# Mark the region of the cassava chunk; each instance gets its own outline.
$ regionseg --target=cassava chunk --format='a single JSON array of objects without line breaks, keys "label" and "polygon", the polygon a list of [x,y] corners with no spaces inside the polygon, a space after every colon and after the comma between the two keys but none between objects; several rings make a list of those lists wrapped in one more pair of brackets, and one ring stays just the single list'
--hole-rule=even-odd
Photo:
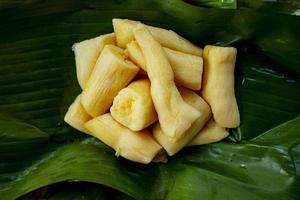
[{"label": "cassava chunk", "polygon": [[75,56],[76,68],[77,78],[80,86],[83,90],[85,87],[86,83],[90,76],[91,72],[92,72],[98,58],[105,45],[110,44],[115,44],[115,36],[114,32],[109,34],[101,35],[101,36],[80,42],[73,45],[73,49]]},{"label": "cassava chunk", "polygon": [[84,129],[84,124],[91,119],[93,118],[86,112],[81,103],[81,95],[78,95],[74,101],[70,106],[66,114],[65,113],[64,121],[74,128],[82,132],[89,134],[89,133],[85,127]]},{"label": "cassava chunk", "polygon": [[114,99],[113,104],[110,110],[113,118],[123,125],[134,131],[139,131],[147,127],[153,123],[157,120],[157,116],[152,100],[150,92],[150,82],[147,78],[143,78],[133,82],[125,88],[122,89]]},{"label": "cassava chunk", "polygon": [[174,155],[190,142],[199,132],[203,127],[209,119],[211,116],[211,111],[209,105],[198,95],[194,92],[190,91],[186,89],[180,88],[180,92],[184,100],[189,104],[198,110],[201,114],[200,116],[184,134],[184,136],[180,139],[176,141],[172,140],[172,138],[168,137],[162,130],[159,123],[156,124],[153,129],[153,134],[156,140],[160,143],[170,156]]},{"label": "cassava chunk", "polygon": [[[203,62],[202,57],[189,54],[169,49],[164,47],[164,50],[171,66],[174,73],[174,79],[176,83],[190,89],[194,90],[198,90],[201,88],[202,76],[203,66]],[[146,66],[145,60],[141,50],[137,42],[133,41],[126,45],[127,47],[129,58],[139,66],[145,71],[147,71]]]},{"label": "cassava chunk", "polygon": [[[151,26],[146,26],[149,30],[153,36],[162,46],[167,47],[171,49],[199,56],[203,55],[202,54],[202,49],[193,44],[173,31],[160,28]],[[131,42],[134,38],[133,29],[141,22],[125,19],[113,19],[113,23],[114,31],[116,34],[117,45],[123,48],[126,48],[126,45]]]},{"label": "cassava chunk", "polygon": [[106,45],[97,61],[94,69],[87,83],[85,88],[82,93],[81,101],[85,109],[91,116],[95,117],[100,115],[106,112],[109,108],[112,103],[114,98],[122,88],[126,87],[129,82],[133,79],[138,72],[139,68],[125,58],[125,54],[121,48],[111,45]]},{"label": "cassava chunk", "polygon": [[145,26],[140,23],[134,31],[134,35],[140,47],[145,58],[147,68],[148,76],[151,82],[151,94],[158,116],[161,127],[164,133],[175,140],[179,139],[184,135],[185,131],[189,129],[193,122],[200,116],[200,112],[196,109],[185,102],[182,98],[175,84],[173,72],[166,55],[160,44],[153,38],[151,34]]},{"label": "cassava chunk", "polygon": [[91,120],[85,124],[85,128],[95,137],[99,139],[107,145],[111,147],[116,151],[116,155],[119,155],[129,160],[137,162],[146,164],[152,161],[152,159],[163,149],[154,139],[151,133],[146,129],[142,131],[136,132],[132,131],[126,127],[115,121],[111,115],[107,113]]},{"label": "cassava chunk", "polygon": [[225,138],[229,135],[229,133],[226,129],[226,128],[219,126],[212,118],[205,126],[197,135],[188,145],[188,146],[199,145],[207,144],[217,142]]},{"label": "cassava chunk", "polygon": [[203,55],[204,63],[204,73],[202,87],[201,91],[201,95],[208,103],[211,107],[213,115],[215,120],[220,126],[228,128],[234,128],[239,126],[240,122],[240,117],[234,90],[234,72],[237,52],[236,48],[230,47],[225,47],[213,46],[209,45],[205,46]]}]

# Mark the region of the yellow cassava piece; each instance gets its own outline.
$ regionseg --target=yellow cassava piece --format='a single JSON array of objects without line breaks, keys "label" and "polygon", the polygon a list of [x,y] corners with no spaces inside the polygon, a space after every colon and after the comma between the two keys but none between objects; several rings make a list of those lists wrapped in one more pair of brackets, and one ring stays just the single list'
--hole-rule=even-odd
[{"label": "yellow cassava piece", "polygon": [[[174,78],[175,82],[187,88],[194,90],[200,90],[201,86],[202,79],[203,63],[202,57],[184,53],[167,48],[163,47],[164,50],[174,73]],[[147,71],[146,66],[145,60],[140,48],[135,40],[131,42],[129,44],[128,42],[127,47],[129,58],[138,65],[145,71]]]},{"label": "yellow cassava piece", "polygon": [[126,45],[132,41],[134,39],[133,30],[136,26],[138,23],[138,22],[130,20],[124,19],[114,19],[112,20],[113,26],[113,28],[116,35],[116,41],[118,46],[122,48],[126,48]]},{"label": "yellow cassava piece", "polygon": [[141,70],[147,71],[146,66],[145,60],[142,52],[138,44],[134,39],[133,41],[129,43],[126,46],[126,50],[127,48],[129,58],[136,64],[140,67],[143,69]]},{"label": "yellow cassava piece", "polygon": [[[153,36],[162,46],[167,47],[171,49],[199,56],[202,56],[202,49],[199,47],[193,44],[173,31],[160,28],[151,26],[146,26],[149,30]],[[141,22],[125,19],[113,19],[113,23],[114,31],[116,34],[117,45],[123,48],[126,48],[126,45],[131,42],[134,38],[133,32],[134,28]]]},{"label": "yellow cassava piece", "polygon": [[210,118],[211,116],[211,111],[209,105],[198,95],[196,93],[186,89],[180,87],[179,91],[185,101],[192,106],[198,110],[201,114],[200,116],[185,133],[183,137],[179,140],[175,141],[171,138],[164,134],[161,128],[159,123],[156,124],[153,129],[153,134],[156,140],[160,143],[170,156],[174,155],[190,142],[199,132]]},{"label": "yellow cassava piece", "polygon": [[173,72],[166,55],[160,44],[153,38],[151,34],[145,26],[140,23],[134,31],[134,35],[140,47],[145,58],[147,69],[148,75],[151,82],[151,94],[158,116],[160,124],[164,133],[175,140],[180,139],[184,134],[184,133],[200,115],[199,111],[185,102],[182,98],[174,82],[174,77]]},{"label": "yellow cassava piece", "polygon": [[81,103],[81,95],[78,95],[76,99],[74,101],[70,106],[66,114],[65,113],[64,121],[74,128],[82,132],[89,134],[89,132],[84,128],[84,124],[92,118],[84,109]]},{"label": "yellow cassava piece", "polygon": [[105,45],[110,44],[115,44],[115,36],[114,32],[109,34],[101,35],[101,36],[80,42],[73,45],[73,49],[75,56],[76,68],[77,78],[80,86],[83,90],[85,87],[86,83],[90,76],[91,72],[92,72],[98,58]]},{"label": "yellow cassava piece", "polygon": [[229,133],[226,129],[226,128],[219,126],[212,118],[205,126],[196,136],[188,145],[188,146],[199,145],[207,144],[217,142],[225,138],[229,135]]},{"label": "yellow cassava piece", "polygon": [[239,126],[240,122],[240,117],[234,90],[234,73],[236,58],[237,50],[232,47],[223,47],[207,45],[204,49],[203,57],[204,61],[204,71],[202,87],[201,91],[201,95],[208,103],[211,107],[213,115],[215,120],[220,126],[228,128],[234,128]]},{"label": "yellow cassava piece", "polygon": [[126,59],[124,53],[122,49],[113,45],[106,45],[100,55],[98,59],[94,69],[87,83],[85,88],[82,93],[81,101],[84,108],[91,116],[95,117],[100,115],[106,112],[109,108],[112,103],[114,98],[122,88],[126,87],[126,86],[135,76],[138,72],[139,68],[131,62]]},{"label": "yellow cassava piece", "polygon": [[146,164],[151,162],[154,157],[163,149],[154,139],[151,133],[146,129],[142,131],[136,132],[132,131],[126,127],[114,120],[111,114],[107,113],[91,120],[85,124],[85,128],[95,137],[99,139],[106,144],[111,147],[116,151],[116,155],[119,155],[129,160],[137,162]]},{"label": "yellow cassava piece", "polygon": [[117,121],[123,125],[134,131],[139,131],[147,127],[153,123],[157,120],[157,116],[152,100],[150,92],[150,82],[148,78],[143,78],[133,82],[125,88],[122,89],[114,99],[112,107],[110,108],[111,114],[114,118]]},{"label": "yellow cassava piece", "polygon": [[185,87],[194,90],[200,90],[202,81],[203,64],[203,60],[202,57],[176,51],[171,49],[165,48],[164,49],[174,72],[175,83],[176,82]]}]

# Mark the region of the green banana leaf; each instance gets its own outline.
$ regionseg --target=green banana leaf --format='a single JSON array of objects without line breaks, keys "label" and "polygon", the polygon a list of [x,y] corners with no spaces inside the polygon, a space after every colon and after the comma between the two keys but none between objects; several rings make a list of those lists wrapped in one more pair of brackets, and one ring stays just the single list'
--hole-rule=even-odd
[{"label": "green banana leaf", "polygon": [[194,5],[204,7],[214,8],[231,9],[236,9],[237,7],[237,0],[186,0],[184,1]]},{"label": "green banana leaf", "polygon": [[250,8],[255,9],[266,12],[276,12],[285,14],[298,15],[299,17],[300,13],[299,11],[300,5],[300,1],[296,0],[271,0],[273,1],[267,0],[239,0],[239,7]]},{"label": "green banana leaf", "polygon": [[122,193],[118,192],[110,188],[102,186],[98,184],[85,182],[76,182],[67,182],[55,184],[35,191],[30,193],[23,196],[22,199],[38,199],[61,200],[108,200],[106,199],[113,200],[132,200],[132,198]]},{"label": "green banana leaf", "polygon": [[[300,198],[300,67],[300,18],[288,10],[281,11],[271,7],[269,12],[252,6],[235,10],[225,9],[205,8],[177,0],[162,1],[156,0],[127,0],[123,1],[69,0],[29,0],[25,1],[0,1],[0,193],[1,199],[15,199],[44,186],[60,184],[64,181],[85,181],[77,185],[70,183],[62,186],[63,190],[50,191],[48,197],[54,199],[102,199],[172,199],[249,199],[253,200],[272,199],[292,200]],[[80,90],[76,78],[74,58],[71,48],[73,43],[112,31],[111,19],[116,17],[140,20],[149,24],[174,30],[199,45],[211,44],[230,45],[238,48],[238,57],[236,69],[236,91],[241,117],[241,127],[232,131],[231,135],[226,141],[199,147],[189,147],[170,159],[167,164],[151,164],[146,166],[115,157],[113,150],[102,143],[73,129],[62,121],[68,107]],[[97,186],[90,183],[102,184],[115,190]],[[111,197],[111,193],[118,194]]]}]

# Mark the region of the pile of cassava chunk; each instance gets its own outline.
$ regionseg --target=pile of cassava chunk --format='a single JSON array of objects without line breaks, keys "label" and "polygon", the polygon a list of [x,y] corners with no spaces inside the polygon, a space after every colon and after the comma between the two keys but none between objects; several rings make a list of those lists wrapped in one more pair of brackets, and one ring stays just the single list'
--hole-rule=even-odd
[{"label": "pile of cassava chunk", "polygon": [[209,45],[205,46],[203,50],[172,31],[146,25],[136,21],[121,19],[113,19],[114,33],[107,34],[74,44],[73,49],[75,53],[77,76],[82,92],[75,100],[65,115],[65,121],[74,128],[98,138],[104,143],[115,150],[117,156],[121,156],[129,160],[146,164],[152,161],[165,161],[167,155],[172,156],[186,146],[207,144],[221,140],[229,135],[228,128],[234,128],[240,125],[240,117],[234,91],[234,72],[237,50],[232,47],[222,47]]}]

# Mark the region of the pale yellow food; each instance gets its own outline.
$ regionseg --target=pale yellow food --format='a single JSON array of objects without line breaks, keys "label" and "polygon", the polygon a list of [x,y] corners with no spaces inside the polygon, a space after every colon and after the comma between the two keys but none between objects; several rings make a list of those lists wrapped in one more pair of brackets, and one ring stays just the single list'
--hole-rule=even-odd
[{"label": "pale yellow food", "polygon": [[74,128],[82,132],[89,134],[89,133],[87,129],[85,129],[84,124],[88,121],[92,119],[92,118],[84,109],[81,103],[81,95],[78,95],[74,101],[70,106],[66,114],[65,113],[64,121]]},{"label": "pale yellow food", "polygon": [[[155,27],[151,26],[147,26],[147,27],[153,36],[162,46],[167,47],[171,49],[199,56],[203,55],[202,54],[202,49],[199,47],[193,44],[173,31]],[[125,19],[113,19],[113,23],[114,31],[116,34],[116,38],[118,46],[125,48],[127,44],[131,42],[134,38],[133,29],[141,22]]]},{"label": "pale yellow food", "polygon": [[98,58],[105,45],[110,44],[115,44],[116,38],[115,40],[115,36],[114,32],[109,34],[101,35],[101,36],[80,42],[73,45],[73,50],[75,55],[76,69],[77,77],[79,84],[82,89],[84,89],[87,81],[90,76],[91,72],[92,72]]},{"label": "pale yellow food", "polygon": [[[189,54],[169,49],[164,47],[164,50],[174,73],[174,79],[176,83],[190,89],[194,90],[198,90],[201,88],[202,76],[203,66],[203,62],[202,57]],[[133,41],[129,43],[128,42],[127,47],[129,58],[139,66],[145,71],[147,71],[146,67],[146,63],[144,57],[140,48],[136,41]]]},{"label": "pale yellow food", "polygon": [[168,156],[173,156],[186,146],[207,144],[220,141],[229,135],[229,128],[236,128],[240,123],[240,117],[234,90],[234,73],[237,50],[232,47],[223,47],[208,45],[203,50],[173,31],[147,25],[137,21],[122,19],[112,19],[114,32],[74,44],[72,48],[75,54],[76,69],[78,82],[83,91],[70,106],[64,118],[66,123],[78,130],[84,132],[97,138],[116,151],[116,156],[121,156],[132,161],[147,164],[151,162],[167,162]]},{"label": "pale yellow food", "polygon": [[236,59],[237,50],[232,47],[222,47],[207,45],[209,46],[205,46],[203,55],[204,63],[204,73],[202,87],[201,92],[201,96],[208,102],[211,107],[213,115],[215,120],[220,126],[228,128],[234,128],[240,125],[240,117],[237,102],[235,97],[234,86],[234,71]]},{"label": "pale yellow food", "polygon": [[184,53],[166,48],[164,48],[165,51],[174,73],[175,82],[176,82],[185,87],[194,90],[200,90],[202,81],[203,63],[202,57]]},{"label": "pale yellow food", "polygon": [[166,55],[160,44],[153,38],[151,34],[145,26],[140,24],[134,31],[134,35],[141,49],[146,61],[148,76],[151,82],[151,94],[158,116],[160,124],[164,133],[175,140],[179,139],[184,135],[185,131],[189,129],[193,122],[200,116],[200,112],[196,109],[185,102],[178,91],[174,82],[174,77],[173,72]]},{"label": "pale yellow food", "polygon": [[127,60],[121,48],[111,45],[106,45],[97,61],[94,69],[87,83],[85,88],[82,93],[81,100],[82,104],[85,109],[91,116],[96,117],[106,112],[109,108],[112,103],[114,98],[120,90],[127,86],[127,85],[135,76],[138,72],[139,68],[131,62]]},{"label": "pale yellow food", "polygon": [[229,135],[229,133],[226,129],[226,128],[219,126],[212,118],[198,134],[188,145],[188,146],[199,145],[207,144],[217,142],[225,138]]},{"label": "pale yellow food", "polygon": [[198,110],[201,114],[200,116],[184,134],[184,136],[179,140],[175,141],[171,138],[164,134],[161,128],[159,123],[156,124],[153,129],[153,134],[155,138],[163,147],[167,152],[169,156],[171,156],[175,154],[179,151],[191,141],[199,132],[211,117],[211,111],[209,105],[198,95],[196,93],[186,89],[180,88],[180,92],[184,100],[189,104]]},{"label": "pale yellow food", "polygon": [[85,128],[95,137],[99,139],[106,144],[111,147],[116,151],[116,155],[119,155],[129,160],[146,164],[150,162],[162,149],[162,148],[154,139],[151,133],[146,129],[142,131],[138,132],[132,131],[114,120],[112,116],[108,113],[93,119],[85,124]]},{"label": "pale yellow food", "polygon": [[134,131],[139,131],[147,127],[156,121],[157,121],[157,116],[152,100],[150,92],[150,82],[148,78],[143,78],[133,82],[125,88],[123,88],[113,100],[113,104],[110,109],[111,113],[115,120],[116,120],[123,125]]},{"label": "pale yellow food", "polygon": [[146,63],[142,52],[138,44],[134,39],[133,41],[129,43],[126,45],[126,49],[128,53],[129,58],[146,72],[147,71],[146,67]]}]

